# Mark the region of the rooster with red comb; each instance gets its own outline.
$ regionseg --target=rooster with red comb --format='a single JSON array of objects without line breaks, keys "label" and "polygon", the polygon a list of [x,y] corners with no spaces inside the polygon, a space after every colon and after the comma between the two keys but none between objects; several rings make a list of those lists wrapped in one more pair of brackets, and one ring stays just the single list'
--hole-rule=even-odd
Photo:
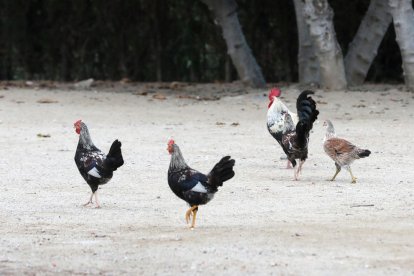
[{"label": "rooster with red comb", "polygon": [[217,191],[219,186],[222,186],[224,182],[232,178],[235,174],[233,168],[235,164],[235,160],[228,156],[223,157],[213,168],[208,175],[206,175],[189,167],[186,163],[178,146],[173,139],[169,139],[167,150],[171,155],[171,159],[168,174],[168,184],[175,195],[187,202],[190,206],[185,215],[186,222],[189,223],[191,217],[192,217],[191,228],[192,230],[195,226],[196,217],[199,205],[207,204],[214,196]]},{"label": "rooster with red comb", "polygon": [[[309,96],[315,92],[308,90],[303,91],[298,97],[296,102],[297,114],[291,112],[279,98],[281,93],[280,88],[272,88],[269,94],[269,102],[267,116],[267,127],[269,132],[278,142],[287,156],[288,160],[294,167],[294,179],[297,180],[301,171],[303,164],[307,158],[308,150],[309,134],[317,117],[319,112],[316,108],[316,102]],[[298,169],[296,169],[296,159],[300,159]]]},{"label": "rooster with red comb", "polygon": [[74,159],[80,173],[90,187],[92,192],[88,202],[83,205],[86,206],[93,203],[92,200],[95,195],[95,200],[96,208],[100,208],[100,206],[97,195],[98,186],[105,184],[112,178],[113,172],[123,165],[124,162],[121,151],[121,142],[115,140],[111,146],[108,154],[106,155],[93,144],[86,124],[79,120],[74,123],[74,127],[77,134],[79,134],[79,140]]},{"label": "rooster with red comb", "polygon": [[[280,98],[281,94],[281,90],[276,87],[271,89],[268,96],[269,100],[267,116],[267,125],[269,133],[274,137],[279,144],[281,144],[281,136],[283,131],[284,121],[283,117],[279,115],[289,114],[292,119],[295,125],[299,119],[296,113],[290,111]],[[288,159],[287,164],[287,169],[292,168],[291,163]]]}]

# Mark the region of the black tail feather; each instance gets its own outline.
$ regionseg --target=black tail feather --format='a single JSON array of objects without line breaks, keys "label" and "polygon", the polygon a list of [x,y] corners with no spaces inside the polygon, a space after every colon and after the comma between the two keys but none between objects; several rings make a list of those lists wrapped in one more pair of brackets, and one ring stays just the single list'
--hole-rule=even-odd
[{"label": "black tail feather", "polygon": [[209,180],[209,184],[216,187],[218,186],[222,186],[224,182],[232,178],[235,174],[236,173],[232,170],[235,164],[235,160],[233,158],[232,160],[230,156],[225,156],[215,165],[211,171],[208,176]]},{"label": "black tail feather", "polygon": [[362,152],[358,153],[358,156],[361,158],[368,157],[371,153],[371,151],[367,150],[363,150]]},{"label": "black tail feather", "polygon": [[299,121],[296,126],[297,141],[299,146],[305,145],[307,139],[309,135],[309,133],[313,126],[313,124],[316,120],[319,112],[316,108],[316,102],[308,95],[314,94],[314,92],[309,90],[304,90],[299,96],[296,104]]},{"label": "black tail feather", "polygon": [[117,140],[115,140],[111,146],[109,152],[106,157],[105,162],[105,167],[106,167],[114,171],[116,170],[124,164],[124,161],[122,156],[121,147],[121,142]]}]

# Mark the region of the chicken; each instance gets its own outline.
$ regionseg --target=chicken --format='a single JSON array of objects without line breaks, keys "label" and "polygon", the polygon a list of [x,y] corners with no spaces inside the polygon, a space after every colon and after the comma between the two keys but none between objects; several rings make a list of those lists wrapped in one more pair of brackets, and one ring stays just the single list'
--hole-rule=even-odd
[{"label": "chicken", "polygon": [[100,206],[97,195],[98,186],[108,183],[113,175],[113,171],[115,171],[124,164],[124,162],[121,151],[121,142],[115,140],[111,146],[108,154],[106,155],[95,146],[92,141],[86,124],[79,120],[73,124],[77,134],[79,134],[79,140],[74,159],[80,173],[92,190],[92,193],[88,202],[83,205],[86,206],[92,203],[93,196],[95,196],[96,208],[100,208]]},{"label": "chicken", "polygon": [[[275,138],[281,146],[281,139],[283,128],[284,121],[283,116],[277,114],[282,114],[289,113],[295,125],[299,119],[296,113],[291,112],[280,99],[281,91],[279,88],[273,88],[270,92],[268,98],[269,98],[269,102],[267,116],[267,125],[269,133]],[[288,159],[287,164],[287,168],[291,168],[291,163]]]},{"label": "chicken", "polygon": [[192,216],[191,228],[192,230],[195,226],[196,217],[199,205],[207,204],[214,196],[217,191],[219,186],[222,186],[224,182],[232,178],[235,174],[233,168],[235,164],[235,160],[228,156],[223,157],[213,168],[210,173],[206,175],[191,168],[186,164],[179,147],[171,138],[168,143],[168,151],[171,155],[171,159],[168,172],[168,184],[175,195],[187,202],[190,206],[185,215],[186,222],[189,223],[191,216]]},{"label": "chicken", "polygon": [[337,138],[332,122],[328,120],[326,120],[323,125],[326,127],[326,133],[323,146],[326,153],[335,163],[336,171],[334,175],[331,179],[333,182],[343,166],[350,173],[351,177],[351,183],[356,183],[356,178],[352,173],[350,165],[357,159],[367,157],[372,153],[366,149],[361,149],[344,139]]},{"label": "chicken", "polygon": [[[295,170],[294,173],[294,179],[297,180],[302,169],[304,163],[308,156],[309,133],[313,126],[313,124],[317,118],[319,112],[316,108],[316,103],[309,95],[315,92],[308,90],[303,91],[299,96],[296,103],[297,112],[298,115],[291,113],[283,103],[277,98],[280,94],[279,89],[272,89],[269,96],[270,101],[268,113],[267,117],[268,121],[267,123],[268,129],[271,134],[279,143],[286,154],[288,159],[292,164]],[[301,160],[296,170],[296,159]],[[296,124],[295,119],[296,115],[298,120]]]}]

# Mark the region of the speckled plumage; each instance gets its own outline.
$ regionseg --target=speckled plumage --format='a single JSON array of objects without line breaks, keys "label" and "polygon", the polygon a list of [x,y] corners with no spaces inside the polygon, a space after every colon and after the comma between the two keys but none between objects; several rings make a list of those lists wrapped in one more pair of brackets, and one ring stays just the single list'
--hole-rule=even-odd
[{"label": "speckled plumage", "polygon": [[171,159],[168,174],[168,183],[172,191],[180,198],[186,201],[190,206],[207,204],[214,196],[214,195],[218,190],[217,188],[223,184],[223,182],[233,177],[234,173],[232,169],[234,165],[235,161],[228,156],[224,157],[221,162],[223,161],[230,162],[229,172],[230,176],[228,179],[215,181],[214,176],[214,169],[207,175],[191,168],[187,165],[177,144],[172,144],[173,150],[171,154]]},{"label": "speckled plumage", "polygon": [[186,213],[186,220],[189,221],[191,214],[193,217],[191,228],[194,228],[196,214],[198,210],[198,206],[206,204],[212,199],[217,191],[219,186],[222,186],[224,182],[230,179],[234,176],[233,168],[235,164],[235,160],[228,156],[223,157],[213,168],[208,175],[202,173],[189,167],[186,163],[182,155],[180,148],[175,144],[173,140],[170,140],[168,144],[168,150],[171,155],[171,159],[168,174],[168,182],[169,186],[175,195],[187,202],[190,206],[190,208]]},{"label": "speckled plumage", "polygon": [[327,120],[324,124],[327,128],[326,134],[324,140],[323,148],[326,153],[335,163],[336,168],[336,172],[334,176],[331,180],[333,181],[341,169],[343,167],[350,172],[352,179],[352,183],[356,183],[356,178],[352,174],[350,166],[355,160],[369,156],[371,152],[368,150],[359,148],[353,144],[346,140],[341,138],[337,138],[333,125],[331,121]]},{"label": "speckled plumage", "polygon": [[[108,155],[105,154],[93,144],[87,126],[83,122],[79,121],[74,124],[79,134],[79,140],[74,159],[80,173],[92,190],[92,195],[96,193],[98,186],[108,183],[113,176],[113,172],[124,163],[121,151],[121,142],[115,140],[112,145],[108,154]],[[92,197],[88,203],[91,202]]]},{"label": "speckled plumage", "polygon": [[[313,126],[313,124],[317,118],[319,112],[316,108],[316,103],[310,95],[315,93],[309,90],[302,91],[296,102],[297,114],[292,115],[292,114],[287,108],[277,97],[273,96],[273,88],[269,95],[270,102],[267,117],[267,126],[270,133],[278,142],[287,156],[287,157],[295,169],[296,165],[296,160],[300,160],[300,164],[294,173],[294,179],[297,180],[303,164],[308,157],[308,153],[309,133]],[[295,122],[295,118],[299,119]]]},{"label": "speckled plumage", "polygon": [[324,143],[324,149],[328,156],[336,163],[341,166],[348,166],[352,164],[356,159],[360,159],[361,157],[360,155],[366,151],[366,150],[359,148],[348,141],[344,139],[338,138],[328,138]]}]

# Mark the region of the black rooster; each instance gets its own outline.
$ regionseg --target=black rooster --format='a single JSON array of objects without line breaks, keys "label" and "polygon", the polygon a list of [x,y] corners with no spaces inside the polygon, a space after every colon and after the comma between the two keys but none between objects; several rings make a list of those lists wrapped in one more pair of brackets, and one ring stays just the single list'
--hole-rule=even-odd
[{"label": "black rooster", "polygon": [[288,159],[292,164],[295,169],[296,166],[296,159],[300,159],[299,166],[294,172],[294,179],[297,180],[303,165],[308,156],[308,151],[309,133],[313,126],[313,124],[317,118],[319,112],[316,108],[316,103],[309,95],[314,93],[313,91],[305,90],[298,96],[296,104],[298,121],[296,127],[291,114],[287,111],[282,109],[278,110],[271,108],[268,112],[268,125],[269,131],[272,129],[278,129],[277,136],[275,136],[286,154]]},{"label": "black rooster", "polygon": [[171,155],[171,159],[168,174],[168,183],[172,191],[180,198],[186,201],[190,206],[184,217],[189,224],[190,217],[193,216],[191,225],[191,229],[193,229],[195,225],[197,211],[199,205],[203,205],[209,202],[217,191],[219,186],[222,186],[224,182],[232,178],[235,174],[233,168],[235,164],[235,160],[228,156],[223,157],[213,168],[208,175],[203,174],[189,167],[186,163],[177,144],[171,139],[168,143],[168,150]]},{"label": "black rooster", "polygon": [[92,141],[87,126],[79,119],[74,125],[76,131],[80,136],[74,159],[80,173],[92,190],[92,193],[88,202],[83,205],[86,206],[93,202],[92,201],[93,196],[95,195],[96,207],[100,207],[98,200],[97,193],[98,186],[105,184],[113,177],[113,171],[115,171],[124,164],[124,162],[121,151],[121,143],[117,140],[114,141],[107,155],[106,155],[95,146]]}]

